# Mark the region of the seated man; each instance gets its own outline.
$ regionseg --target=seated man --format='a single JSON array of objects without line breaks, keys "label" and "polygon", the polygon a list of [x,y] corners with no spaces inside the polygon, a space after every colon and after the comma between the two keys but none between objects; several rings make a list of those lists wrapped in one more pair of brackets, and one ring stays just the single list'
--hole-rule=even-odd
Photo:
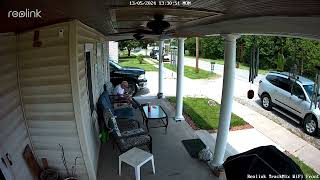
[{"label": "seated man", "polygon": [[117,96],[117,98],[116,99],[121,101],[123,100],[125,102],[130,103],[132,102],[132,98],[129,94],[128,95],[126,91],[129,86],[127,81],[122,81],[122,83],[118,85],[114,88],[114,90],[113,94]]}]

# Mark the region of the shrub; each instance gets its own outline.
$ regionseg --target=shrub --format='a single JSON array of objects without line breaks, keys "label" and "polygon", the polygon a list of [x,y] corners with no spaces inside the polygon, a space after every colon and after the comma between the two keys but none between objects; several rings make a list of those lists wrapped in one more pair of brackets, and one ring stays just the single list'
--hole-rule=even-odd
[{"label": "shrub", "polygon": [[141,55],[139,55],[136,57],[140,64],[143,64],[143,55],[139,54]]}]

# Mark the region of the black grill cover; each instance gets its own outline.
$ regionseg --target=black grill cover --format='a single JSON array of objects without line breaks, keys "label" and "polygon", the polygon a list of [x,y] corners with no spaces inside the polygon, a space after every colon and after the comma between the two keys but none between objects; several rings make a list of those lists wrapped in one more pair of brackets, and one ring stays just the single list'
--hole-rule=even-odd
[{"label": "black grill cover", "polygon": [[226,174],[227,180],[257,179],[275,179],[270,177],[276,177],[276,179],[297,179],[304,180],[304,175],[302,171],[298,165],[289,157],[280,151],[274,146],[263,146],[252,149],[243,153],[228,157],[223,165]]}]

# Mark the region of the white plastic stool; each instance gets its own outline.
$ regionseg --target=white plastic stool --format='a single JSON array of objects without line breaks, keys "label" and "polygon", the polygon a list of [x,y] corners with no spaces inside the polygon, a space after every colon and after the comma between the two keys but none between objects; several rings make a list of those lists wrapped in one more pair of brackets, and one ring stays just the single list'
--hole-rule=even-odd
[{"label": "white plastic stool", "polygon": [[138,148],[132,148],[132,149],[124,153],[119,156],[119,176],[121,176],[121,163],[124,162],[130,165],[135,168],[135,172],[136,180],[140,180],[140,167],[146,163],[147,162],[151,160],[152,164],[153,172],[154,175],[155,173],[154,159],[152,154],[148,152],[142,150]]}]

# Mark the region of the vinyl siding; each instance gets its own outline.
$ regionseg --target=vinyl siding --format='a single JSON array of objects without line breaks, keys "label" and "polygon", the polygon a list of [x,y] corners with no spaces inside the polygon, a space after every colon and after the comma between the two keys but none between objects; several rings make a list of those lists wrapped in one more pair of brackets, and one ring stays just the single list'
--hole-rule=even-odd
[{"label": "vinyl siding", "polygon": [[[18,54],[22,97],[27,121],[32,141],[34,146],[34,150],[39,160],[47,157],[49,166],[65,174],[66,172],[61,160],[61,153],[58,147],[58,143],[64,146],[67,164],[70,170],[75,158],[79,155],[77,170],[77,175],[82,179],[88,179],[87,172],[79,140],[73,105],[70,73],[69,50],[69,23],[61,23],[39,29],[39,39],[43,44],[39,47],[33,47],[33,41],[34,31],[23,33],[18,35]],[[59,37],[59,31],[63,28],[63,37]]]},{"label": "vinyl siding", "polygon": [[[79,91],[80,95],[80,105],[82,117],[85,124],[84,126],[86,134],[88,134],[90,138],[89,143],[90,141],[89,150],[90,154],[95,171],[97,172],[97,167],[99,155],[100,143],[98,140],[98,125],[97,120],[95,114],[91,115],[89,103],[88,88],[88,82],[86,74],[87,72],[86,68],[85,53],[85,44],[90,42],[93,46],[91,53],[91,62],[92,80],[94,100],[95,106],[100,95],[103,91],[103,85],[106,81],[107,78],[106,73],[106,64],[107,66],[106,58],[106,54],[104,48],[103,43],[106,43],[104,36],[92,29],[77,21],[77,53],[78,71],[78,75],[80,87]],[[101,43],[101,56],[100,63],[98,63],[97,54],[97,43]],[[96,65],[98,71],[96,73]]]},{"label": "vinyl siding", "polygon": [[[103,35],[78,21],[71,21],[41,28],[8,37],[0,37],[0,57],[1,61],[0,72],[0,106],[0,153],[14,152],[11,156],[15,163],[12,171],[16,179],[32,179],[30,172],[22,158],[22,152],[26,144],[32,143],[35,156],[40,164],[41,158],[47,158],[50,167],[58,170],[60,174],[65,175],[66,171],[61,160],[61,153],[57,144],[64,145],[66,160],[70,170],[76,157],[80,157],[77,162],[77,175],[81,180],[96,179],[100,145],[98,134],[99,130],[97,120],[96,113],[91,114],[89,105],[87,73],[85,59],[85,43],[93,43],[91,65],[95,106],[100,95],[103,91],[103,85],[108,79],[107,72],[108,66],[106,41]],[[42,43],[40,47],[33,47],[34,31],[39,29],[39,39]],[[97,46],[101,46],[101,56],[97,56]],[[59,36],[59,30],[63,30],[63,36]]]},{"label": "vinyl siding", "polygon": [[27,132],[27,128],[24,120],[20,94],[19,90],[17,74],[16,47],[16,35],[0,35],[0,44],[4,45],[6,46],[0,46],[0,63],[1,61],[0,70],[0,115],[0,156],[4,158],[7,152],[11,157],[13,164],[12,166],[8,167],[13,175],[13,179],[19,179],[32,180],[33,178],[23,158],[22,154],[24,149],[26,145],[30,143],[29,137]]}]

